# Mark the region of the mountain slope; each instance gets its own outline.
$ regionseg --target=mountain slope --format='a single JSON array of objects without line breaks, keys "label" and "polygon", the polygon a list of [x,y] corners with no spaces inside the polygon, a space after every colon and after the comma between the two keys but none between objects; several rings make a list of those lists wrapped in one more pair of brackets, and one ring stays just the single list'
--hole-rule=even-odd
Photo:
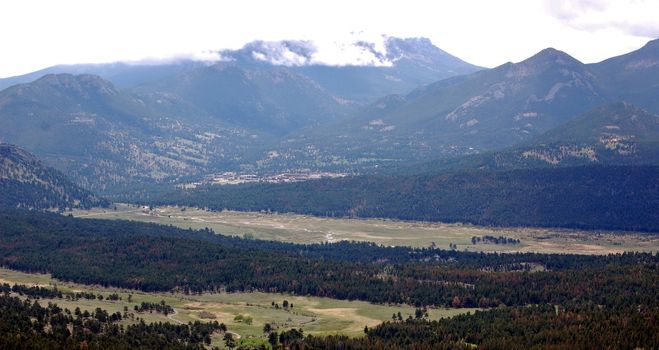
[{"label": "mountain slope", "polygon": [[107,206],[108,202],[75,185],[61,173],[45,166],[33,155],[13,145],[0,143],[0,202],[0,206],[40,209],[61,208],[59,209],[78,207],[88,208],[94,206]]},{"label": "mountain slope", "polygon": [[655,113],[659,113],[659,68],[659,38],[649,42],[641,48],[627,54],[608,59],[599,63],[589,65],[589,68],[597,74],[599,83],[605,90],[608,95],[617,100],[625,100]]},{"label": "mountain slope", "polygon": [[60,74],[46,76],[32,83],[18,85],[0,92],[0,139],[6,142],[16,144],[36,154],[48,164],[72,176],[76,183],[99,192],[116,185],[194,175],[205,171],[210,167],[237,162],[249,147],[263,139],[263,135],[215,122],[184,123],[184,118],[177,118],[176,114],[166,115],[159,114],[143,101],[117,90],[111,83],[96,76]]},{"label": "mountain slope", "polygon": [[[145,114],[146,110],[134,101],[121,94],[112,84],[95,76],[87,75],[63,75],[48,75],[32,83],[15,86],[0,92],[0,125],[3,139],[38,152],[58,152],[65,149],[73,149],[80,144],[90,143],[103,138],[102,134],[117,124],[138,129],[147,127],[139,116]],[[76,155],[81,155],[82,149],[78,149]]]},{"label": "mountain slope", "polygon": [[572,166],[581,165],[659,165],[659,116],[625,102],[620,102],[599,107],[580,115],[561,125],[529,141],[504,150],[428,162],[405,170],[405,172],[430,172],[469,169],[505,169]]},{"label": "mountain slope", "polygon": [[[161,96],[174,96],[195,109],[188,111],[185,115],[204,115],[213,120],[243,128],[281,135],[306,125],[329,122],[346,115],[352,108],[333,96],[309,78],[294,72],[286,67],[274,67],[270,66],[245,69],[233,63],[219,63],[214,65],[188,71],[152,84],[145,84],[136,89],[137,95],[145,101],[161,100]],[[157,103],[152,105],[156,110],[160,106]],[[161,113],[167,113],[168,107]]]}]

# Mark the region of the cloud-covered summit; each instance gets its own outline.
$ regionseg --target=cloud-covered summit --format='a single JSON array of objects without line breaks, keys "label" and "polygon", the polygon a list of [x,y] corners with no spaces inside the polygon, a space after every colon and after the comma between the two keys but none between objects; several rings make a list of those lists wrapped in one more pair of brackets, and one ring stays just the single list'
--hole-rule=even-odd
[{"label": "cloud-covered summit", "polygon": [[428,38],[399,38],[382,35],[368,39],[351,37],[352,40],[327,42],[306,40],[258,41],[250,42],[238,50],[224,50],[219,52],[219,56],[238,61],[250,60],[277,65],[293,67],[317,65],[330,66],[362,66],[389,67],[399,60],[404,59],[411,59],[431,62],[433,57],[442,57],[447,58],[452,56],[432,44]]}]

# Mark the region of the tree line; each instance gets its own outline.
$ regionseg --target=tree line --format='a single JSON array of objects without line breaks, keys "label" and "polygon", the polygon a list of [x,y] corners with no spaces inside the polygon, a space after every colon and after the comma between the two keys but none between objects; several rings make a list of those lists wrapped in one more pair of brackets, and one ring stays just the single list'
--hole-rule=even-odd
[{"label": "tree line", "polygon": [[92,312],[73,312],[52,302],[42,306],[38,301],[18,298],[4,291],[0,296],[0,349],[108,349],[112,350],[143,349],[202,350],[211,342],[211,334],[227,328],[216,321],[208,323],[197,322],[181,325],[175,325],[168,323],[156,323],[146,324],[142,319],[139,323],[126,326],[118,323],[121,319],[121,313],[110,314],[105,310],[98,308]]}]

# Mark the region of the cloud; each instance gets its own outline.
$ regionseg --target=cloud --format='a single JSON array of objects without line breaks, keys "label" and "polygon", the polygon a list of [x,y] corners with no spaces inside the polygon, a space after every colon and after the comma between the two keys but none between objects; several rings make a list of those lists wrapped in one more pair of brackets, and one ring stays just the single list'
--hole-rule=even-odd
[{"label": "cloud", "polygon": [[560,20],[569,22],[577,19],[585,13],[591,11],[602,11],[606,9],[607,5],[606,1],[596,0],[579,0],[575,1],[567,0],[545,0],[545,6],[549,14]]},{"label": "cloud", "polygon": [[132,60],[121,60],[120,62],[130,65],[141,66],[160,65],[167,64],[173,64],[188,61],[192,61],[205,62],[209,64],[220,62],[226,62],[233,61],[233,58],[222,54],[221,52],[213,51],[201,51],[194,53],[189,53],[177,54],[160,57],[150,57]]},{"label": "cloud", "polygon": [[[300,66],[309,64],[313,55],[317,50],[313,42],[302,40],[287,40],[285,41],[258,41],[252,42],[244,46],[239,52],[247,55],[256,60],[261,61],[268,62],[274,65],[293,66]],[[231,55],[231,51],[225,51],[226,55]]]},{"label": "cloud", "polygon": [[387,52],[387,42],[389,38],[383,35],[368,36],[361,32],[354,32],[349,35],[335,40],[294,40],[272,41],[255,41],[247,44],[238,50],[224,50],[219,53],[223,56],[238,59],[252,59],[276,65],[291,66],[318,65],[347,66],[392,66],[394,59]]},{"label": "cloud", "polygon": [[561,23],[576,30],[590,32],[610,30],[615,30],[631,36],[647,38],[659,38],[659,21],[656,16],[659,11],[659,2],[643,0],[614,1],[582,0],[574,1],[566,0],[545,0],[545,7],[548,13]]}]

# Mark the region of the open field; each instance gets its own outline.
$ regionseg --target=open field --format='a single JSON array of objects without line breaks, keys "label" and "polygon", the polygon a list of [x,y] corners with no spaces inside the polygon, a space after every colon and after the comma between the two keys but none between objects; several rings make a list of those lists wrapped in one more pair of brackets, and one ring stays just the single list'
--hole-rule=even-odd
[{"label": "open field", "polygon": [[[353,336],[361,336],[365,325],[371,327],[391,318],[392,314],[400,312],[405,318],[414,314],[414,307],[402,305],[377,305],[359,301],[343,301],[334,299],[271,293],[231,293],[188,295],[177,293],[145,293],[139,291],[78,284],[58,281],[45,274],[29,274],[7,269],[0,268],[0,283],[35,285],[58,288],[63,291],[83,291],[106,296],[115,292],[123,299],[118,301],[100,300],[88,300],[68,301],[64,299],[57,299],[53,301],[61,307],[72,310],[79,306],[81,310],[93,311],[97,306],[110,312],[124,312],[124,306],[136,317],[142,318],[147,322],[186,322],[198,320],[205,322],[217,320],[226,324],[230,332],[234,332],[242,338],[258,338],[263,336],[262,330],[265,323],[270,323],[279,331],[292,328],[302,328],[306,334],[343,334]],[[143,302],[160,302],[162,299],[177,311],[174,315],[165,316],[157,313],[135,313],[132,307]],[[431,320],[473,311],[476,309],[428,309]],[[252,318],[252,324],[247,324],[233,320],[238,315]],[[284,300],[288,301],[293,307],[286,309],[281,307]],[[221,340],[218,336],[214,343],[221,346]],[[131,319],[124,319],[124,323],[137,322]],[[272,301],[281,306],[276,308],[272,306]],[[128,302],[128,296],[132,294],[132,301]]]},{"label": "open field", "polygon": [[[72,213],[77,217],[132,220],[178,226],[184,228],[202,229],[208,227],[221,234],[242,236],[258,239],[303,243],[332,242],[342,240],[369,241],[384,245],[400,246],[429,247],[434,242],[438,248],[448,248],[451,243],[456,245],[458,250],[493,252],[528,252],[594,254],[620,253],[626,251],[659,251],[659,234],[649,233],[591,231],[545,228],[496,228],[457,224],[400,221],[380,219],[346,219],[324,218],[291,214],[271,214],[251,212],[213,212],[192,208],[168,207],[157,207],[152,210],[119,204],[117,210],[107,209],[77,210]],[[471,238],[475,236],[481,237],[486,235],[507,237],[521,240],[520,244],[512,245],[482,244],[472,244]]]}]

